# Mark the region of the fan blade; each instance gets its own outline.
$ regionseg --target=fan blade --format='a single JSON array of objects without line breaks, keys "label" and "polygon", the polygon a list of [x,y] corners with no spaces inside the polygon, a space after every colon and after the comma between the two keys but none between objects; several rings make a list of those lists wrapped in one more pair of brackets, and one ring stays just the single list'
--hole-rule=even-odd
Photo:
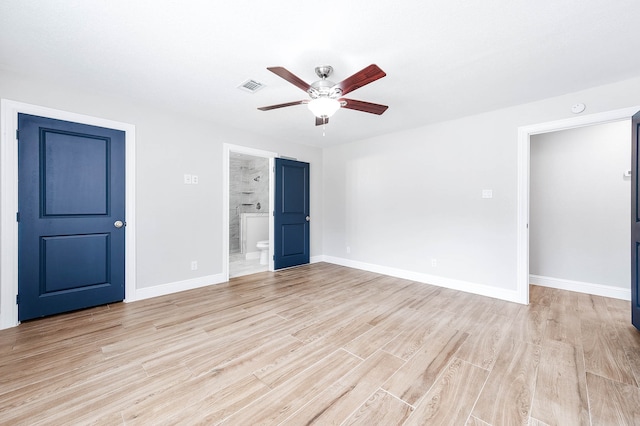
[{"label": "fan blade", "polygon": [[342,91],[343,95],[348,93],[385,76],[387,74],[376,65],[372,64],[356,73],[334,86],[335,87],[339,87]]},{"label": "fan blade", "polygon": [[306,92],[311,89],[310,85],[283,67],[267,67],[268,70],[272,72]]},{"label": "fan blade", "polygon": [[327,117],[316,117],[316,126],[318,126],[328,124],[329,120],[329,118]]},{"label": "fan blade", "polygon": [[380,115],[384,113],[389,107],[385,105],[378,104],[362,101],[350,99],[343,98],[338,100],[341,102],[346,102],[346,104],[342,105],[342,108],[345,108],[365,112]]},{"label": "fan blade", "polygon": [[297,105],[304,104],[308,103],[308,100],[303,100],[299,101],[296,101],[280,104],[261,107],[257,108],[262,111],[266,111],[284,107],[292,106]]}]

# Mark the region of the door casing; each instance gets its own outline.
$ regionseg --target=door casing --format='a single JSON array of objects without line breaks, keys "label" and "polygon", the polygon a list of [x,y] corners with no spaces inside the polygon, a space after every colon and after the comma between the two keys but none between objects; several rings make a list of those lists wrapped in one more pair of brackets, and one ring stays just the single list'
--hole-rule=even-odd
[{"label": "door casing", "polygon": [[2,132],[0,139],[0,233],[2,237],[0,244],[0,330],[18,325],[18,308],[16,301],[18,290],[18,225],[16,219],[18,208],[18,155],[16,133],[18,126],[18,114],[22,113],[40,116],[121,130],[125,132],[126,156],[125,164],[126,182],[126,207],[125,218],[127,225],[125,241],[125,302],[136,300],[135,291],[136,264],[135,259],[136,246],[135,217],[135,125],[30,104],[9,100],[3,98],[0,102],[0,128]]}]

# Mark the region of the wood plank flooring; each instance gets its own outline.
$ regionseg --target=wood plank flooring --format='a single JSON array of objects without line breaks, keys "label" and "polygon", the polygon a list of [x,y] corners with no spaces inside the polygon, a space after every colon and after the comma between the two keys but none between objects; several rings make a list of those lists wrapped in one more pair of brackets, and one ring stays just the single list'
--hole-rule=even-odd
[{"label": "wood plank flooring", "polygon": [[630,325],[630,302],[532,286],[529,307],[325,263],[320,263],[273,273],[265,272],[233,279],[228,283],[128,304],[119,303],[23,323],[16,328],[0,331],[0,424],[21,425],[172,425],[213,424],[236,425],[527,425],[640,425],[640,333]]}]

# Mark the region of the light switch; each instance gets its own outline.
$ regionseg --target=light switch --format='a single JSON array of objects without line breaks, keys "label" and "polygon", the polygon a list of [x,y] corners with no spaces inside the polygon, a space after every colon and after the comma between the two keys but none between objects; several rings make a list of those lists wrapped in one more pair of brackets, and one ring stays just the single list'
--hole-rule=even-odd
[{"label": "light switch", "polygon": [[184,184],[191,184],[192,182],[192,175],[188,174],[184,174]]},{"label": "light switch", "polygon": [[493,197],[493,191],[490,189],[486,189],[482,190],[482,198],[487,199],[489,199]]}]

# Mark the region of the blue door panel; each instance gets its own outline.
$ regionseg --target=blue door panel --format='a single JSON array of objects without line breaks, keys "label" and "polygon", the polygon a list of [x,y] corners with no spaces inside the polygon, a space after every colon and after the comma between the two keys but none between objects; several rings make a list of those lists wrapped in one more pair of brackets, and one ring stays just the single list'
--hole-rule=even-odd
[{"label": "blue door panel", "polygon": [[285,159],[275,158],[275,179],[276,183],[274,213],[274,269],[280,269],[309,263],[310,259],[309,228],[309,163],[301,162]]},{"label": "blue door panel", "polygon": [[49,237],[42,238],[40,259],[41,269],[40,273],[43,278],[43,287],[40,294],[56,292],[63,290],[80,289],[84,287],[108,283],[109,279],[108,255],[109,251],[109,234],[104,234]]},{"label": "blue door panel", "polygon": [[66,132],[58,132],[43,130],[41,134],[42,141],[41,168],[46,172],[42,174],[43,184],[43,207],[45,216],[66,215],[104,215],[108,213],[109,176],[108,165],[108,152],[109,142],[107,138],[89,138],[85,136]]},{"label": "blue door panel", "polygon": [[307,191],[305,191],[305,186],[308,182],[307,176],[305,174],[306,168],[293,165],[289,165],[281,166],[282,178],[286,185],[284,189],[282,200],[283,201],[282,212],[288,214],[304,214],[307,210]]},{"label": "blue door panel", "polygon": [[124,255],[125,228],[114,228],[114,221],[125,221],[125,135],[122,131],[23,114],[19,114],[18,168],[19,216],[18,278],[19,296],[19,321],[124,300]]},{"label": "blue door panel", "polygon": [[291,224],[282,226],[282,255],[286,256],[299,255],[304,255],[306,248],[306,242],[304,224]]}]

